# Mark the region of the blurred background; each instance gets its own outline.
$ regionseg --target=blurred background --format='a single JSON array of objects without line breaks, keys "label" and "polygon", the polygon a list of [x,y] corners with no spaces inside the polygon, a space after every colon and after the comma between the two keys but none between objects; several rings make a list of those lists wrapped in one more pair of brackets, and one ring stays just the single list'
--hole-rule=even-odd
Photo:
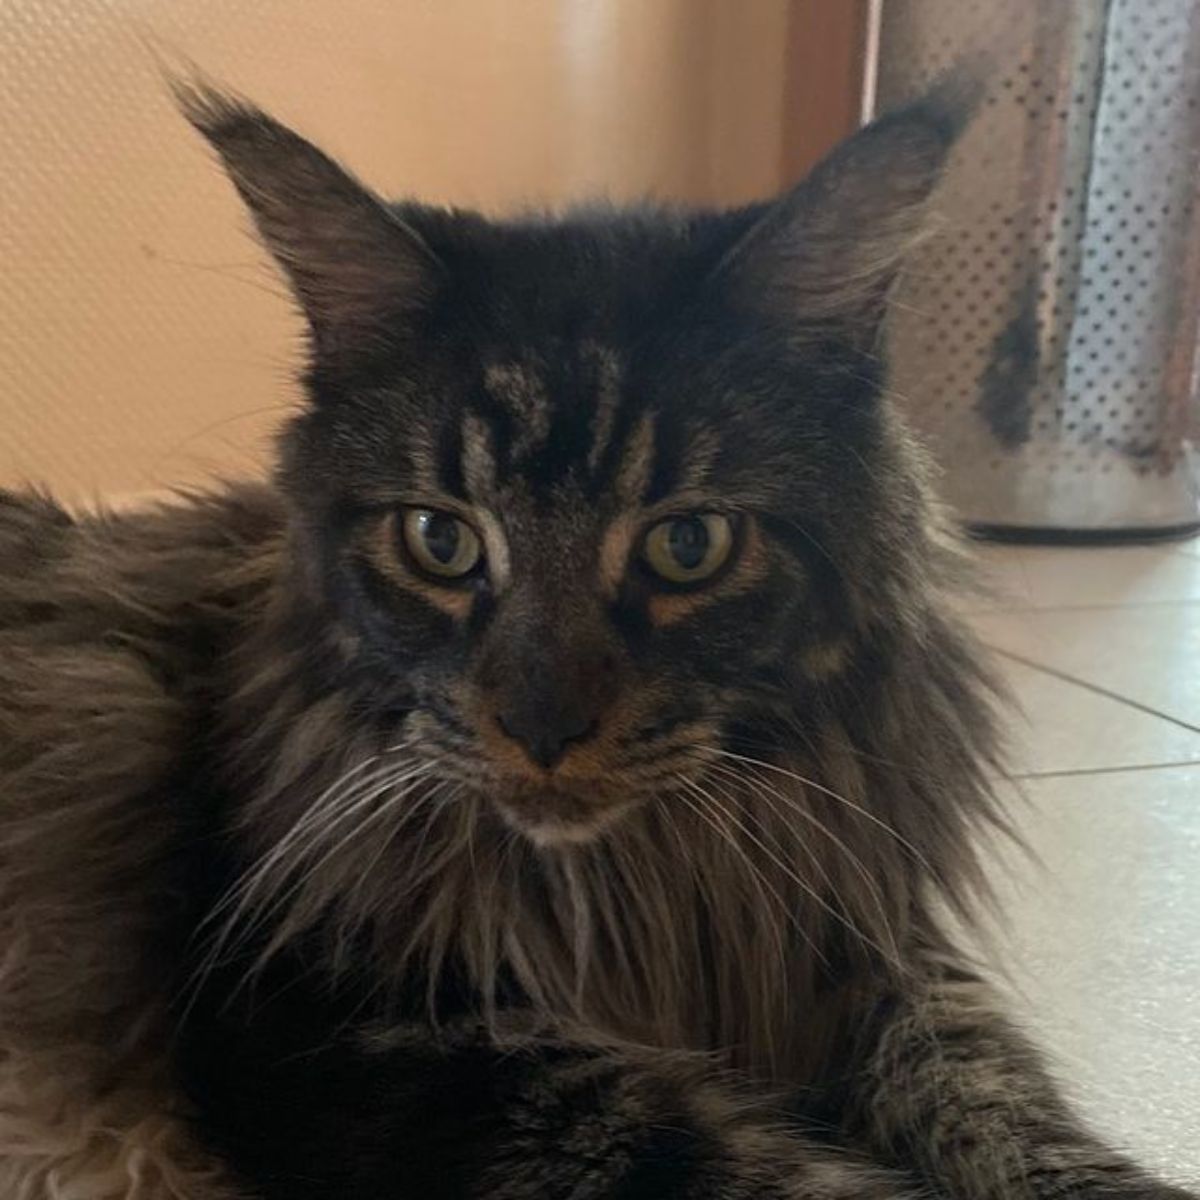
[{"label": "blurred background", "polygon": [[217,474],[248,473],[260,465],[283,410],[291,403],[300,327],[231,187],[171,104],[157,61],[189,58],[333,153],[382,193],[499,212],[596,195],[732,204],[778,192],[859,121],[868,4],[850,0],[227,0],[3,0],[0,20],[0,485],[39,482],[72,500],[125,500]]}]

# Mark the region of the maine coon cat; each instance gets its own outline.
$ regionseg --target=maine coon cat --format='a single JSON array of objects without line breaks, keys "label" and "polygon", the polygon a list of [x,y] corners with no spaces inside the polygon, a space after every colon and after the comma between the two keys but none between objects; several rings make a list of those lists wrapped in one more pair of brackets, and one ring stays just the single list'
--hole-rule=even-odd
[{"label": "maine coon cat", "polygon": [[21,1200],[460,1197],[788,1197],[808,1200],[1182,1197],[1083,1130],[947,931],[946,912],[970,913],[982,888],[973,838],[1003,821],[989,787],[996,755],[987,676],[945,599],[962,578],[959,553],[884,388],[879,336],[888,292],[964,114],[951,88],[861,131],[783,199],[730,212],[591,209],[508,221],[379,200],[318,150],[250,105],[201,89],[184,94],[185,111],[218,153],[292,287],[311,331],[305,410],[284,430],[272,484],[231,486],[140,514],[71,516],[44,496],[5,495],[0,520],[0,1192]]}]

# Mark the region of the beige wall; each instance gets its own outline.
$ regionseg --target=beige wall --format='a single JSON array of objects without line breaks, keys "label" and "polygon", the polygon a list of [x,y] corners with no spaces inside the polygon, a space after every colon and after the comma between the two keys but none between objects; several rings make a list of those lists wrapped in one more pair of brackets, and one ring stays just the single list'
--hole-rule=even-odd
[{"label": "beige wall", "polygon": [[[167,99],[154,58],[186,55],[324,145],[382,191],[497,210],[595,193],[732,202],[769,193],[798,168],[788,97],[798,36],[803,53],[807,7],[782,0],[3,0],[0,17],[0,483],[45,482],[72,499],[141,493],[219,473],[245,473],[260,463],[272,429],[295,396],[291,381],[299,327],[227,184]],[[852,0],[819,0],[818,7],[845,8]]]}]

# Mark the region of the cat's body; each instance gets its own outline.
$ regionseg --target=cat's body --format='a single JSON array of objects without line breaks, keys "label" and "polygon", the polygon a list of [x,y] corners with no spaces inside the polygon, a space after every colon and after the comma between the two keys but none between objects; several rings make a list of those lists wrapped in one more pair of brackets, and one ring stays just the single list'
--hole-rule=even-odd
[{"label": "cat's body", "polygon": [[1172,1194],[1082,1131],[943,929],[946,909],[969,913],[980,884],[973,837],[999,820],[988,782],[995,755],[986,678],[945,601],[961,570],[912,448],[882,396],[873,345],[883,294],[954,131],[942,99],[880,123],[781,204],[729,214],[598,213],[504,225],[407,206],[386,210],[307,144],[253,111],[201,94],[186,103],[220,153],[296,289],[313,331],[309,410],[286,433],[277,487],[232,488],[149,513],[73,520],[48,502],[12,496],[0,508],[0,1186],[23,1200],[211,1200],[461,1196],[897,1198],[922,1188],[955,1199]]}]

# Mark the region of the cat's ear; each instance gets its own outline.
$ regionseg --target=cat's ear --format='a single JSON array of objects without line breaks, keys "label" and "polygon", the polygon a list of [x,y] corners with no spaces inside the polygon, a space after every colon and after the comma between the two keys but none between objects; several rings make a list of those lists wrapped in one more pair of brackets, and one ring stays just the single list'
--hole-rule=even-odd
[{"label": "cat's ear", "polygon": [[423,240],[376,196],[319,149],[254,106],[202,84],[176,83],[172,86],[182,112],[216,150],[266,244],[285,273],[312,330],[316,356],[334,364],[355,358],[399,331],[430,296],[440,267]]},{"label": "cat's ear", "polygon": [[842,143],[797,186],[774,203],[732,248],[719,269],[720,286],[740,302],[794,327],[833,327],[850,340],[865,346],[875,341],[888,293],[909,250],[928,226],[927,200],[938,180],[948,154],[975,107],[977,90],[962,77],[956,77],[909,107],[887,114]]}]

